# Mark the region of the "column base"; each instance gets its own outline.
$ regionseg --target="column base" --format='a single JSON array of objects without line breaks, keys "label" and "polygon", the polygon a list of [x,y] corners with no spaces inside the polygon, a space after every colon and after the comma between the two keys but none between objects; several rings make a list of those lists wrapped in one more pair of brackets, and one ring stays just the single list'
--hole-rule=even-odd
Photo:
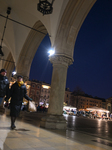
[{"label": "column base", "polygon": [[66,129],[66,125],[67,126],[65,118],[61,115],[48,115],[46,116],[42,118],[41,117],[40,127],[51,129]]}]

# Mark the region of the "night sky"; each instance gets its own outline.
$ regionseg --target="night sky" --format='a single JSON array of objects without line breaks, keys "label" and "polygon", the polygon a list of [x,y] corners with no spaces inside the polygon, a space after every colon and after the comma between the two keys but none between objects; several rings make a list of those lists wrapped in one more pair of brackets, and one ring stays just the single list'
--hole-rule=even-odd
[{"label": "night sky", "polygon": [[[69,87],[72,92],[78,85],[85,93],[86,93],[90,95],[95,96],[102,98],[108,98],[112,96],[112,0],[98,0],[92,8],[85,20],[78,34],[76,42],[74,46],[74,62],[68,69],[67,80],[66,87]],[[51,45],[50,40],[48,36],[46,36],[42,42],[37,50],[37,51],[33,60],[30,72],[30,79],[35,79],[49,83],[51,83],[52,71],[52,65],[48,59],[48,54],[47,52]]]}]

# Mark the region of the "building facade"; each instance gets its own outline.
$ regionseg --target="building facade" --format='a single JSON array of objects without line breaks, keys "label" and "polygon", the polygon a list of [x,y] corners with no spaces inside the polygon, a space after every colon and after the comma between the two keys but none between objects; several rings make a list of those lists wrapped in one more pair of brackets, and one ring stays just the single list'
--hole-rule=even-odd
[{"label": "building facade", "polygon": [[37,81],[38,80],[34,80],[29,82],[30,84],[29,88],[26,90],[30,92],[28,92],[30,98],[31,97],[33,100],[34,101],[36,102],[34,103],[38,105],[39,103],[41,92],[41,82]]},{"label": "building facade", "polygon": [[109,98],[105,100],[107,101],[105,102],[106,104],[106,109],[110,111],[112,114],[112,97]]},{"label": "building facade", "polygon": [[[65,90],[64,103],[65,101],[66,105],[76,107],[78,110],[83,109],[84,109],[96,106],[102,108],[106,109],[110,111],[112,114],[112,97],[111,97],[107,99],[101,99],[96,97],[96,98],[80,95],[75,95],[68,89],[70,88],[66,88]],[[36,81],[38,80],[33,80],[31,81],[26,81],[25,83],[27,90],[27,95],[33,99],[38,106],[39,102],[40,104],[44,104],[44,105],[48,103],[49,105],[49,101],[51,88],[50,84],[44,82]],[[11,88],[11,85],[15,83],[15,78],[11,77],[10,86]]]},{"label": "building facade", "polygon": [[71,102],[70,100],[71,105],[77,108],[78,110],[83,109],[84,109],[96,106],[98,107],[102,107],[102,100],[90,97],[83,96],[77,95],[78,96],[71,95]]},{"label": "building facade", "polygon": [[111,114],[112,112],[112,97],[108,98],[109,99],[105,99],[101,98],[103,99],[99,98],[95,97],[96,98],[92,97],[84,96],[80,95],[76,95],[74,96],[72,92],[71,94],[70,101],[70,105],[75,107],[79,110],[84,109],[85,111],[87,107],[88,108],[96,106],[97,107],[106,109],[106,110],[110,111]]},{"label": "building facade", "polygon": [[70,88],[66,88],[65,91],[64,101],[67,105],[71,105],[70,104],[71,93],[73,93],[68,89]]},{"label": "building facade", "polygon": [[40,103],[44,104],[45,105],[47,103],[49,103],[50,93],[50,88],[51,90],[50,84],[49,84],[42,82],[41,85],[41,90],[40,99]]},{"label": "building facade", "polygon": [[[47,105],[45,104],[49,104],[50,93],[51,89],[51,85],[47,83],[38,81],[37,80],[33,80],[31,81],[26,81],[25,83],[27,88],[27,92],[28,96],[32,98],[38,106],[38,104],[39,104],[43,105],[41,104]],[[69,88],[67,88],[65,89],[65,93],[64,102],[68,105],[70,105],[71,92],[70,92]]]}]

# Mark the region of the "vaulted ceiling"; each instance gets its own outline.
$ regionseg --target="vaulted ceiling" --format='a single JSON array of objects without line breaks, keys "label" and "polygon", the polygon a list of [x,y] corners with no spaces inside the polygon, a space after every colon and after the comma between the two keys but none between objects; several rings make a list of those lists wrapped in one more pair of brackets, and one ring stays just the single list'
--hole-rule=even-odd
[{"label": "vaulted ceiling", "polygon": [[[57,48],[55,53],[59,53],[63,54],[68,55],[73,58],[73,50],[77,35],[84,20],[91,8],[97,0],[55,0],[53,4],[53,13],[49,15],[44,15],[37,10],[37,5],[39,2],[39,0],[0,0],[0,36],[0,40],[2,37],[3,31],[6,19],[6,18],[2,17],[1,15],[6,16],[7,16],[7,8],[11,6],[11,13],[9,16],[9,18],[26,25],[30,27],[32,27],[44,33],[45,34],[40,33],[10,20],[8,20],[6,29],[3,42],[3,47],[4,59],[7,59],[9,55],[13,55],[11,57],[15,63],[16,66],[19,61],[20,64],[21,58],[23,55],[22,62],[25,60],[25,55],[27,59],[30,59],[23,63],[27,65],[29,61],[29,66],[30,66],[36,51],[39,45],[44,37],[47,33],[50,35],[51,44]],[[27,69],[30,70],[30,68]],[[52,0],[47,0],[50,1]],[[37,44],[36,42],[37,39]]]}]

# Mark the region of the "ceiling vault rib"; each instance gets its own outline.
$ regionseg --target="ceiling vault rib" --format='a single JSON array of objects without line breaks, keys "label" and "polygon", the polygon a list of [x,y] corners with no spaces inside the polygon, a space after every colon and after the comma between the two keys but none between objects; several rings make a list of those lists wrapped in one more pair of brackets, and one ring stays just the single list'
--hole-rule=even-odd
[{"label": "ceiling vault rib", "polygon": [[[51,35],[47,34],[36,29],[22,23],[10,18],[8,18],[9,20],[19,24],[26,27],[31,29],[42,34],[47,35],[50,37],[51,37]],[[0,15],[1,17],[6,18],[7,18],[7,17],[1,14]]]},{"label": "ceiling vault rib", "polygon": [[13,61],[7,60],[0,58],[0,60],[1,60],[13,63],[15,64],[15,62]]}]

